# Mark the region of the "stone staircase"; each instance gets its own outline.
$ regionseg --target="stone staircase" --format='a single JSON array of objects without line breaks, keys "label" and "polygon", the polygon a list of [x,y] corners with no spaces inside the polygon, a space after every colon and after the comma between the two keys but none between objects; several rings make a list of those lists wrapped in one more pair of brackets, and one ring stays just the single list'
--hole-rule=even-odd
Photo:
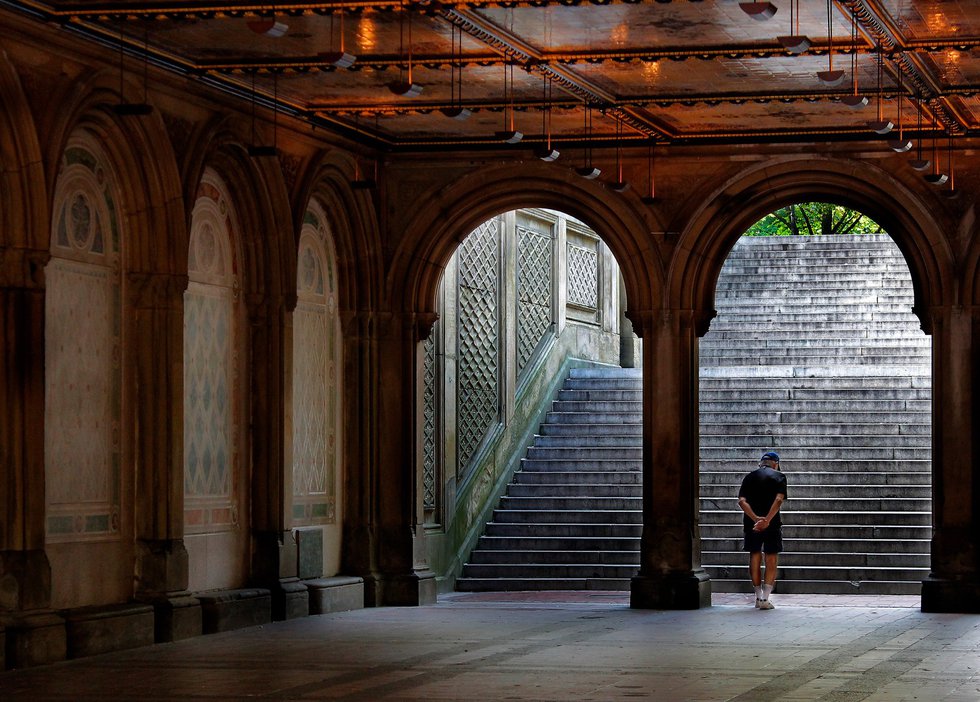
[{"label": "stone staircase", "polygon": [[746,555],[741,552],[741,513],[735,500],[740,480],[766,450],[778,450],[789,484],[789,499],[784,508],[784,542],[777,591],[787,593],[917,594],[928,572],[931,513],[931,346],[910,309],[914,299],[907,267],[897,247],[887,236],[742,238],[725,263],[716,293],[717,316],[700,345],[701,555],[715,592],[744,591],[748,573]]},{"label": "stone staircase", "polygon": [[642,381],[638,370],[606,368],[572,370],[520,466],[457,583],[456,590],[627,590],[638,565],[641,524]]},{"label": "stone staircase", "polygon": [[[919,581],[927,575],[930,526],[930,346],[911,311],[911,287],[905,263],[889,237],[743,238],[732,251],[719,282],[715,301],[719,314],[701,345],[701,557],[716,592],[747,590],[747,556],[741,552],[741,514],[735,498],[739,482],[766,449],[779,450],[789,481],[778,592],[841,593],[918,593]],[[641,515],[641,379],[636,369],[574,369],[457,582],[458,590],[627,589],[638,564]]]}]

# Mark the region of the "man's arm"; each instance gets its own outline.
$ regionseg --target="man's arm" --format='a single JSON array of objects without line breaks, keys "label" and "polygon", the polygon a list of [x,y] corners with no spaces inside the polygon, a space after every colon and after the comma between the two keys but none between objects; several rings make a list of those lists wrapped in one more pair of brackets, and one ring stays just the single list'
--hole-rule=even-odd
[{"label": "man's arm", "polygon": [[744,496],[739,496],[738,501],[739,506],[748,518],[753,522],[757,522],[761,519],[753,511],[747,500]]},{"label": "man's arm", "polygon": [[783,502],[785,501],[785,495],[781,493],[778,493],[771,506],[769,511],[766,516],[756,519],[750,516],[755,521],[754,530],[757,531],[762,531],[768,528],[771,521],[779,511]]}]

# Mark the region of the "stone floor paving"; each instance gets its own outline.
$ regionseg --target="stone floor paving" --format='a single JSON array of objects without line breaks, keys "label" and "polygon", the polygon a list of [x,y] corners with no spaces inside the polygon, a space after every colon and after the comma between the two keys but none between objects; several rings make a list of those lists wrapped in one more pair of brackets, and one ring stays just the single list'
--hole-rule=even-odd
[{"label": "stone floor paving", "polygon": [[712,607],[696,611],[632,610],[624,593],[462,593],[444,596],[432,607],[371,609],[312,617],[20,671],[0,672],[0,698],[3,702],[61,700],[275,700],[426,701],[460,700],[544,702],[637,700],[698,701],[734,700],[747,702],[824,700],[829,702],[980,701],[980,615],[941,615],[920,613],[915,597],[781,596],[772,611],[757,611],[745,595],[715,595]]}]

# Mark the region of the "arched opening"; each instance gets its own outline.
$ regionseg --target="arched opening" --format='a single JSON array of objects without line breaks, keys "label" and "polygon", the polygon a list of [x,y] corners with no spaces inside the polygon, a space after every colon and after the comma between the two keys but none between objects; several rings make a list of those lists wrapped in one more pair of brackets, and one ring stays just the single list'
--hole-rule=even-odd
[{"label": "arched opening", "polygon": [[[632,361],[637,341],[624,321],[625,298],[618,264],[601,237],[580,220],[556,210],[528,208],[504,212],[481,223],[464,238],[448,262],[438,292],[439,319],[423,344],[422,405],[419,419],[422,447],[422,503],[433,568],[449,587],[462,571],[458,586],[467,589],[548,589],[576,589],[566,583],[571,564],[556,565],[562,540],[567,558],[575,559],[576,546],[619,528],[636,548],[622,550],[615,588],[625,589],[635,567],[638,544],[641,434],[640,381],[636,369],[621,369],[623,355]],[[598,401],[601,391],[569,390],[570,377],[582,383],[618,382],[620,404]],[[611,493],[610,481],[634,496],[608,495],[609,508],[597,521],[585,518],[596,511],[596,490]],[[602,577],[594,560],[581,568],[579,590]],[[508,486],[516,470],[531,478]],[[562,539],[561,531],[582,533],[578,539]],[[562,585],[549,569],[562,568]],[[623,353],[623,337],[630,353]]]},{"label": "arched opening", "polygon": [[789,483],[789,499],[782,508],[783,540],[776,591],[786,593],[868,594],[917,594],[928,572],[931,529],[931,342],[914,313],[913,277],[900,248],[876,221],[843,205],[793,200],[754,223],[730,250],[716,282],[714,297],[717,315],[699,345],[701,561],[711,576],[713,592],[749,592],[748,555],[742,551],[743,515],[736,502],[742,477],[754,469],[763,452],[777,451]]}]

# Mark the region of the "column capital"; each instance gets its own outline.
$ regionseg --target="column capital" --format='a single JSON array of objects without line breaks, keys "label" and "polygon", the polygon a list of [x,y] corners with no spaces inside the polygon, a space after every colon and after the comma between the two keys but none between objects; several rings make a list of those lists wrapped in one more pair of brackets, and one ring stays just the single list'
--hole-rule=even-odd
[{"label": "column capital", "polygon": [[127,277],[129,298],[133,307],[141,309],[172,309],[181,298],[188,285],[188,276],[184,274],[179,274],[148,272],[128,272]]},{"label": "column capital", "polygon": [[0,248],[0,288],[15,288],[40,290],[44,288],[44,269],[51,257],[49,251],[45,250],[18,248]]},{"label": "column capital", "polygon": [[699,337],[707,333],[710,322],[717,314],[715,310],[702,310],[687,308],[661,308],[646,310],[627,310],[624,315],[633,323],[634,331],[641,338],[657,329],[665,327],[677,335],[683,331],[692,331]]}]

